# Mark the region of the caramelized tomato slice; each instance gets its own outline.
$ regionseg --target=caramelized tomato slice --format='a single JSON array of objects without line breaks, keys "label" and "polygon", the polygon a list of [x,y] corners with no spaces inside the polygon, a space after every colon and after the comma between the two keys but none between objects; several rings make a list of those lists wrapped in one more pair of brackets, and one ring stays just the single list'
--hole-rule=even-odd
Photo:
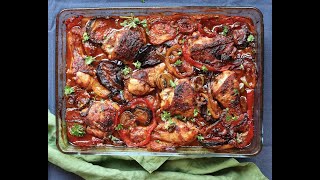
[{"label": "caramelized tomato slice", "polygon": [[180,34],[181,33],[189,34],[192,33],[194,30],[195,32],[195,25],[193,21],[188,18],[182,18],[177,21],[177,22]]},{"label": "caramelized tomato slice", "polygon": [[151,26],[151,28],[149,32],[149,39],[151,44],[157,45],[161,44],[169,40],[172,40],[177,34],[177,28],[173,27],[172,23],[168,22],[157,22]]}]

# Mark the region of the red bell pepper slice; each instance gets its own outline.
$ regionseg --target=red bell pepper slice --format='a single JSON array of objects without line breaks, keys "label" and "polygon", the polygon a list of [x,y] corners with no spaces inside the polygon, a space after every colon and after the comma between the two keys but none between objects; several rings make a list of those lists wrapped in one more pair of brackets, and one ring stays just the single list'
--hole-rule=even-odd
[{"label": "red bell pepper slice", "polygon": [[157,123],[155,119],[155,111],[153,106],[149,101],[148,99],[142,98],[137,98],[128,103],[128,105],[121,108],[119,113],[117,117],[116,124],[119,124],[119,116],[126,110],[135,108],[137,105],[141,104],[145,104],[152,112],[153,117],[151,122],[149,126],[145,135],[146,137],[143,141],[139,142],[133,142],[130,138],[130,130],[128,129],[123,129],[119,130],[119,134],[128,147],[140,147],[145,145],[149,143],[151,138],[151,134],[154,129],[157,125]]}]

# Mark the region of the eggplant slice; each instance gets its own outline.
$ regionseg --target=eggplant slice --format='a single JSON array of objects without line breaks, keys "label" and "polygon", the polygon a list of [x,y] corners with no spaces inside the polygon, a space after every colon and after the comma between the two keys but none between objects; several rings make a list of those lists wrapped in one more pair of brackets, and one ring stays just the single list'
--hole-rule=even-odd
[{"label": "eggplant slice", "polygon": [[120,61],[115,60],[113,61],[105,60],[100,62],[96,70],[96,74],[100,83],[109,90],[110,90],[112,95],[119,94],[119,90],[123,90],[124,86],[123,79],[121,73],[121,68],[123,67],[123,63]]},{"label": "eggplant slice", "polygon": [[152,67],[162,62],[166,58],[162,55],[158,53],[162,50],[163,50],[163,47],[159,46],[155,46],[150,44],[146,44],[140,48],[138,52],[135,56],[135,61],[137,61],[141,62],[141,67],[144,68],[148,67]]}]

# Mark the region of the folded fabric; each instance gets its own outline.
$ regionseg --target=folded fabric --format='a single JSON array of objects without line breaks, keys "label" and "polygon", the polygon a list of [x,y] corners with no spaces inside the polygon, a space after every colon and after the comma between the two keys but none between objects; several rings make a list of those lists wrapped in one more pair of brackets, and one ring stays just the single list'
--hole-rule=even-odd
[{"label": "folded fabric", "polygon": [[250,162],[240,163],[233,158],[199,158],[171,157],[138,156],[114,156],[92,155],[70,155],[60,152],[57,148],[55,143],[56,139],[55,132],[55,116],[53,116],[48,109],[48,161],[70,172],[72,172],[86,179],[96,180],[99,179],[164,179],[170,179],[197,180],[202,179],[207,180],[232,180],[230,179],[263,180],[267,179],[255,164]]}]

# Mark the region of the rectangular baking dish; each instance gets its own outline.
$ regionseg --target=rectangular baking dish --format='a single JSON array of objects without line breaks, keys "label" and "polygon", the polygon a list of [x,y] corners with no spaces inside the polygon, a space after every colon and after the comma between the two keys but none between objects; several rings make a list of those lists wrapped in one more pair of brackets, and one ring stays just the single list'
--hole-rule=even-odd
[{"label": "rectangular baking dish", "polygon": [[[183,7],[123,7],[99,8],[64,9],[57,15],[56,20],[56,81],[56,137],[56,145],[61,152],[69,154],[85,154],[108,155],[130,155],[134,156],[138,155],[153,156],[177,156],[200,157],[248,157],[256,155],[261,151],[263,139],[262,135],[263,95],[263,44],[264,34],[263,15],[259,9],[252,7],[197,7],[185,6]],[[155,13],[161,13],[167,15],[174,13],[201,14],[220,14],[234,16],[246,16],[251,18],[256,28],[257,36],[256,62],[258,73],[258,79],[255,90],[254,109],[254,137],[251,144],[247,147],[243,149],[232,149],[216,152],[213,150],[200,147],[183,147],[179,148],[174,152],[150,152],[143,148],[134,148],[107,146],[104,146],[80,148],[69,144],[67,138],[67,130],[66,123],[64,119],[66,106],[63,96],[64,88],[66,81],[66,28],[64,24],[65,20],[72,16],[76,16],[80,15],[87,16],[127,16],[131,14],[138,15],[147,15]]]}]

